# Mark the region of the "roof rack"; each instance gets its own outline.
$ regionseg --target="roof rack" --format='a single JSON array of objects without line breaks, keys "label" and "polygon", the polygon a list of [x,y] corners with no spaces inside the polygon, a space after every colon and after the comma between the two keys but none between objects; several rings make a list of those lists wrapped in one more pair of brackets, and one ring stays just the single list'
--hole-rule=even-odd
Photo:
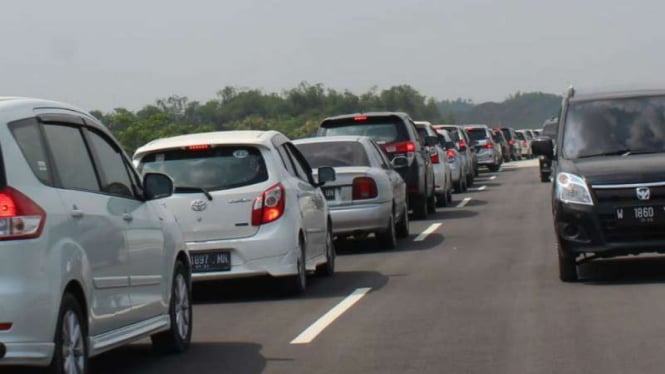
[{"label": "roof rack", "polygon": [[575,89],[573,85],[571,84],[566,90],[565,94],[563,95],[567,98],[570,98],[575,96]]}]

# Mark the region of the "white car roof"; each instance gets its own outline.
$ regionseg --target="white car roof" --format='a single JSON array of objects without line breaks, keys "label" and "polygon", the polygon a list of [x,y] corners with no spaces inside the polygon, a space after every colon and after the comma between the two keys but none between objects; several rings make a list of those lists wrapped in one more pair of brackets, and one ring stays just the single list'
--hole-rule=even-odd
[{"label": "white car roof", "polygon": [[350,142],[360,142],[364,139],[371,139],[370,137],[364,136],[358,136],[343,135],[339,136],[327,136],[304,138],[291,141],[295,144],[305,144],[327,142],[341,142],[345,141]]},{"label": "white car roof", "polygon": [[71,110],[83,114],[90,116],[86,111],[68,104],[50,100],[22,97],[6,97],[0,96],[0,111],[20,111],[31,110],[42,108],[51,108]]},{"label": "white car roof", "polygon": [[135,156],[159,150],[179,148],[195,145],[208,144],[241,144],[262,145],[266,147],[271,147],[271,140],[273,136],[282,134],[276,131],[254,131],[249,130],[245,131],[220,131],[190,134],[158,139],[151,142],[137,149]]}]

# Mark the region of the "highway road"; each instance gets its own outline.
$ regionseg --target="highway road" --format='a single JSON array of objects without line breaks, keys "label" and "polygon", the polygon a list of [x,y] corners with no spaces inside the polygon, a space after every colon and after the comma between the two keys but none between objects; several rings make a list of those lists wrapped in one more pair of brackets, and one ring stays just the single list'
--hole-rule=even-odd
[{"label": "highway road", "polygon": [[549,198],[550,185],[539,182],[534,160],[507,164],[501,173],[482,173],[473,190],[455,196],[455,207],[441,209],[427,221],[412,221],[410,238],[401,241],[397,250],[388,251],[377,248],[372,239],[340,244],[336,275],[331,279],[311,277],[306,295],[295,298],[279,297],[266,280],[245,280],[195,286],[195,326],[191,350],[184,355],[168,357],[156,355],[145,341],[107,353],[92,360],[93,373],[532,373],[661,373],[665,368],[665,260],[654,257],[627,258],[586,264],[581,268],[582,282],[567,285],[559,281]]}]

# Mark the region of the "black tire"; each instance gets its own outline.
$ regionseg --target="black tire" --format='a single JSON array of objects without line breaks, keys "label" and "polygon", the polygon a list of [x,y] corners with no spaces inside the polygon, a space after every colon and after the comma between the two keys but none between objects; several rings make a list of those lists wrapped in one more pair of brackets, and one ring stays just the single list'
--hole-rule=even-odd
[{"label": "black tire", "polygon": [[452,188],[448,190],[446,194],[447,204],[451,204],[453,200],[452,195]]},{"label": "black tire", "polygon": [[562,282],[574,282],[578,281],[577,266],[575,257],[567,255],[559,246],[558,249],[559,277]]},{"label": "black tire", "polygon": [[454,184],[454,189],[455,193],[462,193],[466,190],[465,185],[465,178],[460,178],[460,180]]},{"label": "black tire", "polygon": [[326,263],[321,265],[317,269],[316,274],[320,276],[329,277],[335,274],[335,269],[336,251],[332,236],[332,229],[329,223],[326,240]]},{"label": "black tire", "polygon": [[[78,373],[84,374],[88,373],[89,365],[88,330],[87,323],[81,308],[80,304],[74,295],[66,293],[62,299],[56,327],[56,333],[54,337],[55,348],[53,359],[48,371],[54,374],[65,374],[69,372],[65,367],[69,364],[73,364],[77,365]],[[75,331],[75,326],[78,326],[80,339],[74,339],[80,344],[71,345],[71,331]]]},{"label": "black tire", "polygon": [[550,181],[550,176],[547,174],[541,174],[540,177],[541,182],[545,183],[549,183]]},{"label": "black tire", "polygon": [[169,315],[171,320],[171,324],[169,330],[153,335],[151,337],[153,348],[158,352],[166,354],[172,354],[185,352],[190,346],[192,330],[192,320],[191,286],[190,275],[184,263],[178,260],[175,265],[169,307]]},{"label": "black tire", "polygon": [[299,243],[299,257],[297,260],[297,274],[280,278],[280,288],[282,293],[286,295],[293,296],[299,295],[305,292],[307,283],[306,256],[306,250],[304,241],[300,238]]},{"label": "black tire", "polygon": [[418,196],[413,198],[413,205],[412,210],[413,208],[413,214],[415,219],[426,219],[428,214],[427,205],[427,198],[424,196]]},{"label": "black tire", "polygon": [[434,191],[434,187],[432,187],[432,191],[431,195],[427,198],[427,208],[428,214],[432,214],[436,213],[436,196]]},{"label": "black tire", "polygon": [[408,208],[405,203],[402,219],[397,223],[396,228],[396,236],[399,238],[408,238],[410,234],[409,227],[409,223]]},{"label": "black tire", "polygon": [[468,186],[465,178],[461,181],[462,185],[462,192],[466,192],[468,190]]},{"label": "black tire", "polygon": [[397,238],[394,217],[394,213],[392,213],[389,218],[388,224],[384,230],[379,231],[375,233],[376,238],[379,245],[382,249],[392,249],[396,248],[397,244]]},{"label": "black tire", "polygon": [[466,183],[468,187],[469,187],[473,186],[474,182],[474,178],[475,180],[473,173],[469,174],[467,174]]},{"label": "black tire", "polygon": [[447,199],[447,192],[443,194],[441,194],[436,196],[436,207],[446,207],[448,202]]},{"label": "black tire", "polygon": [[491,165],[489,165],[488,168],[491,172],[497,172],[499,170],[500,166],[501,165],[493,164]]}]

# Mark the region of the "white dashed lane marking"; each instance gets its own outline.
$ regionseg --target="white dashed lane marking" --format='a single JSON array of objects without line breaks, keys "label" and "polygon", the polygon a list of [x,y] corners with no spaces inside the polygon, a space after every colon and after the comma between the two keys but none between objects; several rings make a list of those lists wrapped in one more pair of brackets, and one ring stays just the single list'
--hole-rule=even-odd
[{"label": "white dashed lane marking", "polygon": [[438,229],[442,224],[440,223],[436,223],[432,224],[428,227],[414,239],[415,242],[422,241],[426,239],[428,235],[432,233]]},{"label": "white dashed lane marking", "polygon": [[289,343],[292,344],[308,344],[311,342],[326,328],[367,294],[372,288],[358,288],[352,293],[338,304],[321,317]]},{"label": "white dashed lane marking", "polygon": [[461,208],[467,205],[472,199],[471,197],[466,197],[458,204],[457,204],[456,208]]}]

